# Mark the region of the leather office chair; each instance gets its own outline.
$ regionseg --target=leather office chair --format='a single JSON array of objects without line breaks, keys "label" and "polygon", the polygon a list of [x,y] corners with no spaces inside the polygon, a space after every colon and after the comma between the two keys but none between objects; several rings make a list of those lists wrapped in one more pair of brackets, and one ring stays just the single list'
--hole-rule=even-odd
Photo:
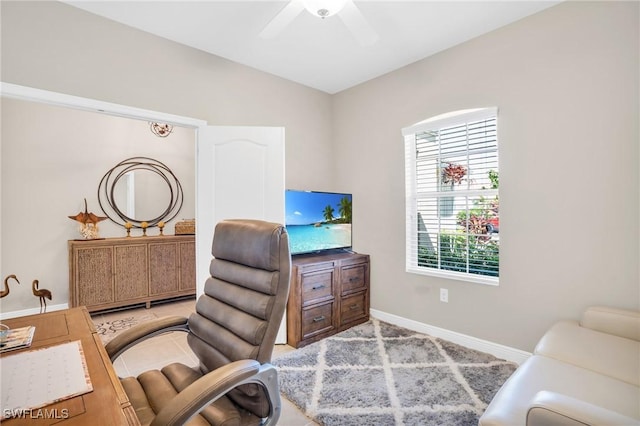
[{"label": "leather office chair", "polygon": [[229,220],[217,223],[212,247],[211,276],[206,280],[204,294],[198,298],[195,311],[188,319],[176,316],[163,318],[131,328],[108,343],[106,349],[112,361],[130,347],[150,337],[170,331],[184,331],[188,333],[187,342],[200,361],[199,367],[193,368],[175,362],[163,368],[142,373],[137,378],[129,377],[121,381],[141,423],[145,425],[195,425],[233,425],[276,424],[281,408],[276,369],[270,363],[273,348],[288,296],[291,265],[287,232],[282,225],[254,220]]}]

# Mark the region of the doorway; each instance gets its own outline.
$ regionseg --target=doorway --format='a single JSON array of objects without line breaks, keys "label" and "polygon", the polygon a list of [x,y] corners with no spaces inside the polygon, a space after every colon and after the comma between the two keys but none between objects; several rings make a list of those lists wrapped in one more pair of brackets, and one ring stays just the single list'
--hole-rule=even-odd
[{"label": "doorway", "polygon": [[[77,229],[77,223],[67,217],[84,210],[84,197],[90,211],[102,216],[97,200],[98,183],[105,172],[125,158],[144,154],[163,158],[185,181],[190,180],[190,195],[185,194],[185,203],[191,204],[185,212],[192,219],[195,215],[195,157],[198,128],[207,124],[203,121],[149,111],[10,84],[2,83],[1,92],[3,105],[2,150],[0,205],[2,217],[0,224],[0,269],[3,275],[16,274],[23,283],[12,289],[10,296],[2,299],[2,318],[39,313],[39,307],[29,288],[31,281],[38,278],[41,286],[52,291],[53,297],[48,310],[67,308],[69,299],[67,239],[82,238]],[[149,128],[149,121],[167,122],[174,125],[174,133],[167,138],[157,138]],[[122,237],[126,234],[123,228],[107,220],[99,223],[101,237]],[[173,151],[170,144],[179,142],[182,148]],[[83,130],[74,120],[86,121]],[[181,159],[175,154],[182,150],[185,155]]]}]

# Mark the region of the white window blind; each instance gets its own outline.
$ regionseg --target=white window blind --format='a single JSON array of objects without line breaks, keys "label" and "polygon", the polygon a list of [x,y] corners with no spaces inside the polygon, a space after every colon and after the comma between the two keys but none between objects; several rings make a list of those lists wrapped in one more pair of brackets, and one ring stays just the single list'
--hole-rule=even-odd
[{"label": "white window blind", "polygon": [[457,112],[435,117],[402,130],[405,138],[406,190],[406,267],[409,272],[435,275],[497,285],[499,274],[499,180],[497,126],[497,108],[485,108]]}]

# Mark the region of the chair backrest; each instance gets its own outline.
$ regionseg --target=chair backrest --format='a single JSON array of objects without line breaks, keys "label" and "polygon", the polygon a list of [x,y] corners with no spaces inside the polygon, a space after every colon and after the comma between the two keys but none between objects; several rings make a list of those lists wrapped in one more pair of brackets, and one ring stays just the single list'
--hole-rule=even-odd
[{"label": "chair backrest", "polygon": [[[196,304],[196,311],[189,319],[190,332],[188,336],[189,345],[200,360],[200,369],[206,373],[230,362],[242,359],[254,359],[262,364],[270,362],[275,340],[284,312],[288,296],[291,270],[291,261],[287,230],[279,224],[255,220],[225,220],[216,225],[212,247],[213,258],[210,265],[210,276],[205,283],[204,294],[200,296]],[[263,415],[264,407],[262,393],[256,385],[245,385],[240,391],[229,394],[236,402],[258,415]]]}]

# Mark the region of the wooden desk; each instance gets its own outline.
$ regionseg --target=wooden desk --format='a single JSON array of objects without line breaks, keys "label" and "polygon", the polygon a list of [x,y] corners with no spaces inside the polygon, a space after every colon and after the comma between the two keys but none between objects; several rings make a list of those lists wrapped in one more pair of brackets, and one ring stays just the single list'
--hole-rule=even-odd
[{"label": "wooden desk", "polygon": [[[31,347],[22,350],[6,352],[0,355],[4,357],[24,351],[79,340],[81,341],[93,389],[91,392],[34,410],[22,417],[2,420],[3,424],[10,426],[27,424],[32,425],[48,425],[52,424],[73,425],[87,425],[91,424],[110,425],[140,425],[133,408],[121,384],[85,307],[77,307],[71,309],[5,320],[2,322],[12,328],[34,325],[36,329]],[[45,418],[53,415],[59,418]]]}]

